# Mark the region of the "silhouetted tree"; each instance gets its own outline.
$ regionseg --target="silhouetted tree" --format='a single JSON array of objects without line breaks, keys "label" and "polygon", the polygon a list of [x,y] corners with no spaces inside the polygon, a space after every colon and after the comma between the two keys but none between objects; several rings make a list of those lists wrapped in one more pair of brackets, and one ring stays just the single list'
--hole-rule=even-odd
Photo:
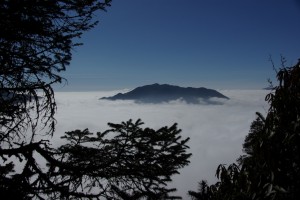
[{"label": "silhouetted tree", "polygon": [[[50,135],[53,133],[55,120],[54,115],[56,107],[52,85],[54,83],[60,83],[63,79],[58,73],[65,70],[71,59],[71,49],[81,43],[74,43],[74,39],[80,37],[83,32],[88,30],[95,26],[97,21],[92,20],[92,16],[95,11],[100,9],[104,10],[111,0],[107,0],[102,3],[95,0],[63,0],[51,1],[29,0],[3,0],[0,4],[0,81],[0,99],[1,103],[0,115],[1,135],[0,142],[12,144],[12,140],[17,140],[22,136],[23,130],[29,127],[32,129],[31,141],[34,139],[35,130],[38,120],[34,120],[31,114],[36,114],[36,118],[43,119],[45,126],[48,126]],[[34,108],[34,112],[30,113],[31,112]]]},{"label": "silhouetted tree", "polygon": [[199,182],[198,188],[198,192],[193,191],[189,191],[188,193],[190,197],[191,196],[193,200],[195,199],[196,200],[198,199],[203,200],[208,200],[212,198],[212,194],[211,189],[207,183],[207,181],[201,180],[203,181]]},{"label": "silhouetted tree", "polygon": [[[232,164],[227,168],[220,165],[217,171],[217,176],[220,180],[215,185],[207,186],[212,193],[211,199],[274,199],[278,200],[289,199],[295,200],[300,198],[300,162],[299,158],[300,154],[300,75],[300,61],[295,65],[291,67],[285,67],[285,59],[282,57],[282,68],[277,72],[278,86],[274,87],[271,93],[266,96],[266,100],[270,106],[269,110],[265,118],[259,113],[257,113],[257,118],[251,125],[249,133],[246,138],[243,146],[245,154],[238,159],[238,165]],[[196,199],[202,199],[201,195]],[[190,192],[192,198],[194,193]]]},{"label": "silhouetted tree", "polygon": [[[55,128],[55,120],[54,116],[56,109],[56,105],[54,97],[54,92],[52,88],[52,83],[60,83],[63,79],[58,73],[64,71],[71,59],[71,50],[76,46],[81,44],[73,42],[75,38],[79,38],[83,32],[88,30],[95,26],[97,21],[92,20],[92,16],[95,11],[100,9],[104,10],[110,4],[108,0],[102,2],[94,0],[87,1],[83,0],[76,1],[70,0],[47,1],[33,0],[3,0],[0,4],[0,151],[1,163],[0,168],[1,194],[6,191],[28,191],[22,185],[23,180],[27,176],[26,163],[31,158],[33,150],[38,147],[47,148],[46,141],[38,141],[37,124],[43,125],[48,135],[53,135]],[[17,158],[20,162],[21,168],[25,166],[23,172],[13,178],[10,176],[15,170],[14,162],[10,162],[12,157]],[[16,192],[6,192],[16,196]]]},{"label": "silhouetted tree", "polygon": [[238,199],[242,200],[246,200],[251,199],[248,195],[247,191],[249,186],[248,177],[246,173],[238,165],[233,163],[226,168],[225,164],[220,164],[217,169],[216,174],[217,179],[218,178],[218,182],[210,186],[205,182],[204,186],[203,181],[199,184],[202,186],[198,188],[198,192],[192,191],[188,192],[189,196],[194,200],[238,200]]},{"label": "silhouetted tree", "polygon": [[49,139],[55,131],[55,119],[56,105],[52,84],[64,81],[59,73],[65,70],[72,57],[72,49],[81,44],[76,42],[84,32],[94,27],[98,22],[92,18],[96,10],[105,10],[110,4],[111,0],[61,0],[53,1],[31,0],[2,0],[0,4],[0,190],[1,198],[14,199],[135,199],[143,198],[154,199],[167,198],[173,189],[168,189],[166,185],[171,179],[171,175],[178,173],[178,169],[188,164],[188,159],[191,155],[186,153],[188,139],[181,140],[177,126],[165,127],[156,131],[148,128],[144,129],[140,128],[142,121],[134,122],[130,121],[120,124],[109,124],[111,129],[95,136],[87,130],[67,132],[64,138],[67,143],[59,148],[53,148]]},{"label": "silhouetted tree", "polygon": [[[131,120],[117,124],[109,123],[110,129],[102,133],[98,132],[95,136],[87,130],[81,131],[77,130],[75,131],[67,132],[64,138],[69,141],[55,152],[58,156],[53,163],[49,160],[49,170],[46,175],[51,180],[55,180],[55,185],[61,185],[61,183],[72,190],[77,191],[79,187],[88,190],[96,191],[96,194],[107,199],[139,199],[147,197],[147,199],[167,199],[169,193],[175,189],[166,189],[167,184],[171,179],[171,175],[178,173],[178,169],[184,167],[189,163],[188,158],[192,155],[185,152],[187,148],[186,144],[189,138],[182,140],[179,134],[182,130],[178,130],[176,124],[170,127],[165,127],[155,130],[148,128],[144,129],[140,127],[143,123],[139,120],[133,123]],[[68,179],[69,185],[65,183]]]}]

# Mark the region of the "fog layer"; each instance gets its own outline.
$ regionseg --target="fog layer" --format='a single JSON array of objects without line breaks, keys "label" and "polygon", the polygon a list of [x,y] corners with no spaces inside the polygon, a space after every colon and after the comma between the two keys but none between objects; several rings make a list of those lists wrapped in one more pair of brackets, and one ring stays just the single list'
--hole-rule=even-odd
[{"label": "fog layer", "polygon": [[266,113],[268,106],[264,99],[268,91],[264,90],[221,90],[220,92],[231,99],[225,100],[222,105],[210,105],[204,104],[198,105],[188,104],[178,101],[174,101],[170,103],[158,104],[136,104],[132,101],[119,101],[99,100],[99,98],[116,94],[122,91],[100,92],[56,92],[56,96],[58,107],[56,118],[58,122],[57,129],[54,139],[54,145],[60,145],[63,141],[59,139],[66,131],[88,128],[92,132],[103,131],[107,129],[107,122],[118,123],[131,119],[135,120],[141,118],[146,127],[157,129],[163,126],[170,126],[174,123],[178,123],[178,127],[182,130],[182,136],[191,138],[188,144],[192,155],[190,165],[180,170],[180,174],[173,177],[173,182],[170,186],[178,188],[177,194],[181,195],[184,199],[188,199],[186,194],[188,190],[196,190],[198,182],[203,179],[211,183],[216,182],[215,171],[219,164],[229,164],[235,161],[242,153],[242,144],[248,132],[251,123],[255,118],[255,112]]}]

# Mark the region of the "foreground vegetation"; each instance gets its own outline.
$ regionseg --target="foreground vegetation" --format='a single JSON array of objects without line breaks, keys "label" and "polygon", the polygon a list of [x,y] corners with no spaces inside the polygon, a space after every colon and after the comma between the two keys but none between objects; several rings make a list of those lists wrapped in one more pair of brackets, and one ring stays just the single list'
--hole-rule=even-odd
[{"label": "foreground vegetation", "polygon": [[[277,71],[278,86],[274,87],[271,93],[266,96],[266,101],[271,105],[265,118],[261,113],[257,113],[257,118],[253,121],[248,134],[243,145],[244,154],[237,159],[237,163],[233,163],[227,167],[224,165],[219,165],[215,174],[219,180],[216,184],[210,185],[204,180],[200,182],[198,191],[189,191],[189,195],[194,199],[201,200],[223,200],[254,199],[295,200],[300,198],[300,134],[300,60],[297,64],[291,67],[284,67]],[[285,61],[282,57],[282,66],[285,66]]]},{"label": "foreground vegetation", "polygon": [[160,199],[177,198],[170,194],[177,189],[167,187],[167,183],[171,181],[171,175],[178,173],[178,169],[188,165],[191,154],[186,152],[189,138],[181,139],[180,132],[176,124],[170,127],[163,127],[157,130],[149,128],[141,128],[143,123],[139,120],[135,122],[129,121],[118,124],[109,124],[109,130],[95,134],[91,133],[87,130],[78,130],[67,132],[63,137],[65,144],[58,148],[54,148],[48,138],[55,134],[56,120],[55,121],[56,103],[52,84],[64,81],[60,74],[70,63],[72,56],[72,49],[81,44],[73,41],[79,41],[81,35],[95,26],[97,22],[93,18],[94,13],[99,10],[105,10],[110,4],[110,0],[99,1],[95,0],[61,0],[55,1],[25,0],[5,0],[0,2],[0,13],[1,17],[0,26],[0,189],[1,199],[131,199]]},{"label": "foreground vegetation", "polygon": [[[191,154],[187,152],[189,138],[181,138],[177,124],[155,130],[148,128],[142,128],[142,120],[123,122],[119,124],[109,123],[110,130],[93,134],[87,129],[66,132],[62,138],[66,143],[55,149],[48,138],[55,134],[56,122],[55,118],[56,103],[52,84],[64,81],[60,74],[69,65],[72,58],[71,50],[81,44],[76,42],[84,32],[93,28],[97,23],[92,17],[97,10],[105,10],[110,4],[110,0],[97,1],[93,0],[65,0],[51,1],[29,0],[5,0],[0,2],[0,174],[0,193],[2,199],[118,199],[181,199],[171,194],[177,188],[168,188],[167,184],[179,169],[188,165]],[[246,153],[230,166],[220,165],[215,172],[220,181],[210,186],[204,181],[199,182],[199,190],[189,192],[192,199],[299,199],[300,175],[299,156],[300,76],[300,67],[298,62],[294,67],[284,67],[277,72],[278,84],[266,98],[271,106],[266,117],[257,112],[257,118],[252,124],[243,146]]]}]

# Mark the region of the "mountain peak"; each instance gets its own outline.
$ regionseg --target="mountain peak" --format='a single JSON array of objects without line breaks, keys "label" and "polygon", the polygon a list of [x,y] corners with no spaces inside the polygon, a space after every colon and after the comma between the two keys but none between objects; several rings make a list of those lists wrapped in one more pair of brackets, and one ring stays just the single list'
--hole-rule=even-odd
[{"label": "mountain peak", "polygon": [[186,88],[167,84],[161,84],[155,83],[151,85],[140,86],[124,94],[120,93],[114,96],[101,98],[101,99],[112,100],[133,100],[139,103],[159,103],[172,101],[180,99],[188,103],[192,103],[196,104],[200,102],[200,99],[208,103],[212,103],[210,98],[218,98],[229,99],[229,98],[220,93],[215,90],[202,87],[199,88],[187,87]]}]

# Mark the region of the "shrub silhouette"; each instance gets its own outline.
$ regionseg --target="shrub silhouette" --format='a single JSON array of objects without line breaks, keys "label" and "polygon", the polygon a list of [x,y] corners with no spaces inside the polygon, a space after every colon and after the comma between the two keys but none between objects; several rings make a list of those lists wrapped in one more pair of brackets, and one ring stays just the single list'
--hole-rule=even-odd
[{"label": "shrub silhouette", "polygon": [[[249,133],[246,138],[243,147],[245,154],[238,159],[238,164],[232,164],[227,167],[224,165],[219,165],[216,175],[219,180],[216,184],[204,187],[205,191],[209,191],[210,195],[208,199],[272,199],[280,200],[285,199],[300,199],[300,162],[299,158],[300,152],[300,117],[300,61],[297,64],[291,67],[282,67],[277,73],[278,86],[274,87],[271,93],[266,96],[266,101],[271,105],[265,118],[261,113],[257,113],[257,119],[252,122]],[[207,199],[203,194],[203,187],[201,187],[198,192],[189,191],[190,196],[195,199]],[[285,61],[282,57],[282,66],[285,66]]]}]

